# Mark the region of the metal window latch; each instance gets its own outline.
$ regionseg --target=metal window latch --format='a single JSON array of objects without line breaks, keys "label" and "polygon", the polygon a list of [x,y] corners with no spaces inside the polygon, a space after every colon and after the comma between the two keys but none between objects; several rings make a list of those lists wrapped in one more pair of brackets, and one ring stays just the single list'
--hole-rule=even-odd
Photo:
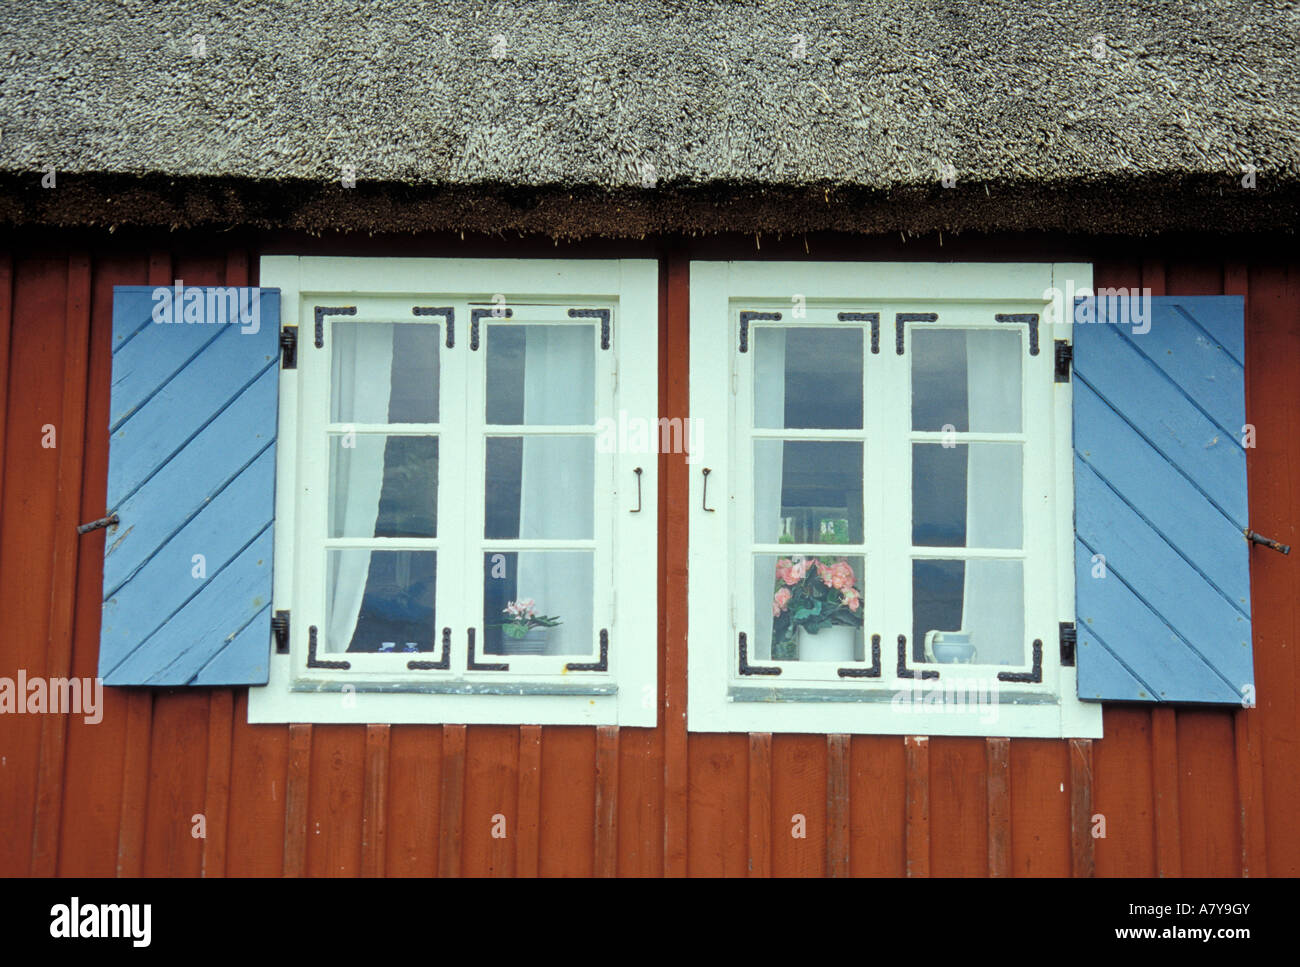
[{"label": "metal window latch", "polygon": [[641,486],[641,479],[643,471],[642,467],[636,467],[634,471],[637,483],[637,507],[629,513],[640,513],[642,509]]},{"label": "metal window latch", "polygon": [[1275,540],[1263,536],[1247,528],[1244,533],[1248,541],[1268,547],[1285,555],[1289,555],[1290,551],[1290,545],[1283,544]]},{"label": "metal window latch", "polygon": [[703,481],[702,490],[702,509],[709,512],[713,512],[716,510],[707,506],[707,489],[708,477],[711,472],[711,468],[702,468]]},{"label": "metal window latch", "polygon": [[119,518],[116,512],[109,516],[90,522],[77,525],[76,530],[79,535],[84,535],[93,531],[115,525],[119,523]]}]

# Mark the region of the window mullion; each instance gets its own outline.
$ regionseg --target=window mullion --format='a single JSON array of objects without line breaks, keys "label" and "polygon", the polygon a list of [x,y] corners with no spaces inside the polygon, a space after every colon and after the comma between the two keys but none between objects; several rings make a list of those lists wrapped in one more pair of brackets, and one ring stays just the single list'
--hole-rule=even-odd
[{"label": "window mullion", "polygon": [[[472,351],[467,333],[459,339],[449,355],[450,379],[445,383],[444,404],[449,408],[442,421],[457,437],[448,449],[453,456],[449,474],[439,471],[452,486],[445,487],[447,520],[455,522],[446,542],[448,582],[444,585],[440,566],[439,589],[447,591],[445,615],[439,626],[451,628],[451,671],[459,677],[467,671],[469,628],[475,628],[476,651],[481,655],[486,630],[480,627],[483,608],[483,558],[481,547],[486,494],[485,483],[485,347]],[[471,307],[466,303],[456,307],[457,315],[468,321]],[[440,490],[440,505],[445,492]],[[440,527],[443,518],[440,506]]]}]

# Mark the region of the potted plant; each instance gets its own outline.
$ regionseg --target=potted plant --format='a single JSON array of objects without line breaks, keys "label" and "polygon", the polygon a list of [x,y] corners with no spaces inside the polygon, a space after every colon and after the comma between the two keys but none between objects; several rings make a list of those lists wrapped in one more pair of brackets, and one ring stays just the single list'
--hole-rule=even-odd
[{"label": "potted plant", "polygon": [[791,557],[778,560],[772,605],[773,619],[773,658],[778,660],[825,661],[854,661],[857,631],[863,626],[861,591],[857,588],[857,577],[846,558]]},{"label": "potted plant", "polygon": [[546,650],[547,630],[561,623],[559,617],[536,614],[536,603],[532,598],[509,602],[502,612],[509,616],[507,621],[500,623],[504,633],[503,644],[503,654],[529,655],[544,654]]}]

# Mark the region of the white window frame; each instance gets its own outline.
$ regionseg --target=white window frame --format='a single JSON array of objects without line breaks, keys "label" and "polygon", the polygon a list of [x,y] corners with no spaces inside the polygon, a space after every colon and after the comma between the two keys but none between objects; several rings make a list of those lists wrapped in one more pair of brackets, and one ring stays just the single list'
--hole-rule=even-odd
[{"label": "white window frame", "polygon": [[[696,261],[691,263],[690,413],[701,426],[690,475],[688,726],[690,731],[1101,737],[1101,706],[1078,701],[1075,667],[1060,664],[1058,623],[1074,621],[1073,489],[1071,383],[1054,381],[1054,340],[1071,340],[1070,320],[1054,316],[1060,305],[1050,294],[1070,280],[1077,291],[1091,288],[1092,265],[1053,263],[849,263]],[[739,351],[739,311],[782,311],[782,325],[817,324],[842,312],[880,312],[880,355],[865,354],[871,373],[865,401],[867,438],[882,425],[879,407],[910,409],[910,353],[895,355],[895,312],[934,311],[970,324],[974,313],[1007,313],[1038,313],[1039,355],[1022,355],[1026,447],[1037,451],[1024,480],[1027,638],[1042,639],[1042,683],[987,683],[997,675],[983,674],[985,704],[967,702],[971,682],[961,666],[920,664],[911,661],[911,627],[893,606],[888,629],[872,618],[886,602],[911,600],[911,567],[875,569],[864,590],[866,665],[871,661],[871,635],[881,634],[881,675],[877,679],[833,677],[835,668],[808,670],[747,655],[749,665],[784,667],[781,676],[739,674],[738,634],[755,642],[752,559],[752,338],[748,355]],[[901,508],[911,508],[910,446],[919,437],[908,424],[867,461],[877,467],[882,459]],[[877,533],[864,535],[869,549],[887,546],[896,557],[948,555],[911,549],[911,513],[887,515],[876,508]],[[909,668],[941,670],[939,681],[899,678],[895,643],[899,634],[907,635]],[[905,324],[905,346],[910,347],[914,322]],[[829,554],[861,554],[827,545]],[[873,500],[864,479],[864,501]]]},{"label": "white window frame", "polygon": [[[249,722],[547,724],[655,726],[656,722],[657,622],[657,435],[646,433],[651,452],[597,446],[593,579],[595,595],[593,630],[608,629],[608,670],[568,670],[567,663],[600,663],[594,646],[591,658],[483,654],[482,581],[453,561],[472,561],[495,542],[483,539],[483,458],[463,451],[491,435],[510,435],[510,427],[486,426],[482,413],[488,317],[480,321],[482,349],[471,353],[470,308],[510,307],[512,324],[553,317],[564,307],[597,307],[610,309],[610,350],[597,350],[597,421],[625,419],[657,428],[658,266],[654,260],[413,259],[268,256],[261,259],[261,286],[281,289],[282,325],[298,326],[298,366],[280,372],[273,609],[290,611],[290,654],[272,654],[268,685],[250,689]],[[326,319],[323,348],[314,347],[314,307],[356,306],[356,321],[415,321],[412,306],[455,306],[454,348],[440,350],[442,388],[438,538],[404,540],[412,547],[438,549],[437,628],[453,627],[449,669],[406,671],[406,660],[437,661],[441,656],[441,638],[432,653],[327,655],[319,642],[317,659],[347,659],[351,669],[307,668],[308,628],[324,624],[323,578],[325,537],[330,319]],[[507,662],[508,672],[467,669],[467,627],[476,629],[478,663]],[[464,393],[464,433],[450,428],[448,392]],[[443,319],[431,317],[443,343]]]}]

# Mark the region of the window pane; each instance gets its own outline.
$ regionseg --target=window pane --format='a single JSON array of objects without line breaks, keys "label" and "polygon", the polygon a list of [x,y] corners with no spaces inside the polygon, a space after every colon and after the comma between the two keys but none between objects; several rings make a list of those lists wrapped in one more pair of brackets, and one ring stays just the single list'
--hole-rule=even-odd
[{"label": "window pane", "polygon": [[431,551],[383,551],[363,549],[327,550],[327,601],[323,648],[326,652],[426,652],[434,650],[436,638],[435,593],[436,575],[436,553]]},{"label": "window pane", "polygon": [[593,510],[595,455],[595,439],[589,436],[488,437],[486,449],[486,492],[485,537],[500,539],[591,539],[593,535]]},{"label": "window pane", "polygon": [[863,428],[863,331],[860,327],[826,328],[774,327],[758,326],[753,329],[755,378],[754,389],[754,426],[764,428]]},{"label": "window pane", "polygon": [[330,437],[330,537],[436,537],[438,467],[438,438],[424,437],[350,433]]},{"label": "window pane", "polygon": [[860,544],[863,540],[863,444],[859,442],[823,442],[759,440],[754,442],[755,542],[762,543]]},{"label": "window pane", "polygon": [[1021,432],[1021,336],[1018,328],[1009,327],[1006,331],[970,330],[914,329],[910,354],[912,363],[912,426],[915,431],[996,432]]},{"label": "window pane", "polygon": [[484,554],[484,653],[492,654],[591,656],[596,653],[593,623],[593,553],[588,551],[523,551],[519,552],[489,552]]},{"label": "window pane", "polygon": [[979,547],[984,548],[1020,548],[1022,543],[1022,446],[1018,444],[971,443],[948,446],[940,444],[913,444],[913,544],[921,546]]},{"label": "window pane", "polygon": [[505,323],[485,323],[486,335],[486,421],[492,424],[524,425],[590,425],[594,423],[595,393],[595,328],[590,325],[516,325]]},{"label": "window pane", "polygon": [[1023,566],[1021,561],[985,560],[955,560],[933,561],[914,560],[913,565],[913,608],[914,618],[911,660],[1020,665],[1025,664]]},{"label": "window pane", "polygon": [[331,421],[337,423],[386,423],[437,422],[439,418],[439,354],[441,326],[433,323],[372,323],[336,322],[332,325]]},{"label": "window pane", "polygon": [[862,600],[864,568],[862,557],[756,555],[754,575],[755,637],[753,657],[760,660],[839,661],[863,661],[863,641],[864,609]]}]

